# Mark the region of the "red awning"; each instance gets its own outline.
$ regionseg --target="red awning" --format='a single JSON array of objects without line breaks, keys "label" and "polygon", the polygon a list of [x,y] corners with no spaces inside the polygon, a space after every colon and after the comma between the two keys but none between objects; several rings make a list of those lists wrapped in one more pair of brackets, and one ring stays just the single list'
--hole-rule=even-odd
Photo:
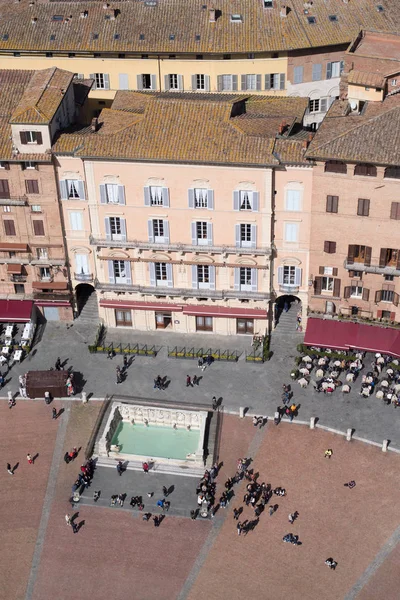
[{"label": "red awning", "polygon": [[240,318],[250,318],[267,319],[267,311],[259,309],[245,308],[224,307],[218,306],[208,306],[202,305],[198,306],[192,305],[194,306],[187,305],[183,310],[183,314],[198,316],[212,316],[217,317]]},{"label": "red awning", "polygon": [[33,302],[29,300],[0,300],[0,322],[29,322],[31,318],[32,310],[33,306]]},{"label": "red awning", "polygon": [[10,274],[21,274],[22,272],[22,265],[20,264],[13,264],[9,263],[8,265],[7,263],[7,273]]},{"label": "red awning", "polygon": [[400,357],[400,330],[356,323],[322,319],[309,318],[305,335],[304,344],[308,346],[315,346],[342,350],[351,348],[366,351],[388,354]]},{"label": "red awning", "polygon": [[122,309],[134,309],[139,310],[160,311],[181,312],[184,306],[171,303],[142,302],[138,301],[134,301],[100,300],[100,306],[105,308]]},{"label": "red awning", "polygon": [[67,282],[32,282],[32,288],[37,289],[62,290],[66,290],[67,288]]}]

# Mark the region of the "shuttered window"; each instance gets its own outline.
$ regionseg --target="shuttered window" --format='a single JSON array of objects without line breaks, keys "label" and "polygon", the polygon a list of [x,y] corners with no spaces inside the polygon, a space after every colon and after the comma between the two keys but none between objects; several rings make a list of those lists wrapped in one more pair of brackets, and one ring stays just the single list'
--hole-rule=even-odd
[{"label": "shuttered window", "polygon": [[5,235],[10,236],[15,236],[16,234],[14,220],[10,220],[8,219],[3,221],[4,225]]},{"label": "shuttered window", "polygon": [[3,199],[9,199],[10,197],[9,185],[8,180],[4,179],[0,179],[0,198]]},{"label": "shuttered window", "polygon": [[357,215],[362,216],[369,216],[370,200],[368,199],[358,199]]},{"label": "shuttered window", "polygon": [[334,213],[338,213],[338,205],[339,197],[337,196],[329,195],[327,196],[326,205],[326,212]]},{"label": "shuttered window", "polygon": [[374,165],[364,164],[357,164],[355,167],[354,171],[354,175],[359,175],[372,177],[376,177],[377,175],[377,170],[375,166]]},{"label": "shuttered window", "polygon": [[324,244],[324,252],[329,254],[336,253],[336,242],[332,241],[325,241]]},{"label": "shuttered window", "polygon": [[38,180],[25,180],[26,192],[29,194],[38,194],[39,192]]},{"label": "shuttered window", "polygon": [[45,235],[44,228],[44,224],[42,220],[35,220],[34,219],[33,224],[34,235],[39,236],[43,236]]},{"label": "shuttered window", "polygon": [[400,202],[392,202],[391,204],[390,219],[399,220],[400,220]]}]

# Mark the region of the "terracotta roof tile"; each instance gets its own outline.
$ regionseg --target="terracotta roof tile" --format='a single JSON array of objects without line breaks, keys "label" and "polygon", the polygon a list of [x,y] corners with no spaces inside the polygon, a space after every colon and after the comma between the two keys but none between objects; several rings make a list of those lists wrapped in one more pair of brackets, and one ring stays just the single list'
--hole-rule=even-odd
[{"label": "terracotta roof tile", "polygon": [[357,70],[352,70],[348,75],[348,83],[351,84],[382,89],[385,85],[385,77],[378,73],[365,72]]}]

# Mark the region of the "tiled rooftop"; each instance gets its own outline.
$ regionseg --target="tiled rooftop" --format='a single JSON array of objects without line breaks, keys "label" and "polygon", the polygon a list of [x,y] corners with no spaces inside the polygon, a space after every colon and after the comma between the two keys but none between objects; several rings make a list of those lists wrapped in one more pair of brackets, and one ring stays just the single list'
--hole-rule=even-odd
[{"label": "tiled rooftop", "polygon": [[349,56],[380,58],[387,59],[391,61],[400,61],[400,35],[396,33],[391,34],[383,32],[371,31],[363,31],[360,39],[357,39],[348,52]]},{"label": "tiled rooftop", "polygon": [[[237,97],[208,94],[205,98],[196,95],[154,94],[135,92],[118,92],[112,108],[103,110],[99,119],[99,131],[91,134],[86,128],[82,133],[63,133],[54,146],[55,153],[66,154],[70,153],[83,157],[125,159],[144,161],[156,161],[222,164],[271,165],[280,164],[274,153],[275,140],[283,115],[290,115],[292,122],[301,121],[307,106],[307,98],[297,98]],[[293,156],[301,157],[298,153],[292,152]]]},{"label": "tiled rooftop", "polygon": [[382,102],[370,102],[366,104],[361,115],[349,113],[350,106],[347,101],[338,100],[332,105],[309,147],[306,153],[306,157],[324,160],[330,159],[353,162],[363,162],[384,165],[400,165],[400,94],[388,97]]},{"label": "tiled rooftop", "polygon": [[385,77],[378,73],[365,72],[357,70],[354,70],[349,72],[348,79],[348,83],[350,84],[363,86],[367,87],[382,88],[385,86]]},{"label": "tiled rooftop", "polygon": [[[382,0],[383,11],[378,11],[375,0],[351,0],[347,3],[337,0],[316,0],[306,9],[303,0],[289,0],[287,16],[281,17],[281,0],[273,0],[273,8],[264,8],[264,0],[219,0],[215,4],[217,22],[210,22],[209,5],[202,0],[132,0],[128,2],[114,2],[105,9],[103,1],[73,2],[35,2],[29,7],[29,0],[12,3],[12,11],[8,0],[0,0],[0,50],[19,51],[109,52],[166,53],[237,53],[281,51],[349,43],[362,28],[394,32],[398,30],[400,19],[400,3],[396,1]],[[241,14],[241,22],[232,22],[231,14]]]}]

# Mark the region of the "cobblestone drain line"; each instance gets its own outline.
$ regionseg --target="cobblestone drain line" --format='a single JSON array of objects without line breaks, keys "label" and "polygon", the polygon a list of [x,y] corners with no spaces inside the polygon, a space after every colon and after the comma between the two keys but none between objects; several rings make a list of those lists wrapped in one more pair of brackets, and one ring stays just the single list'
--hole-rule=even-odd
[{"label": "cobblestone drain line", "polygon": [[34,589],[39,569],[40,563],[46,532],[51,510],[51,506],[53,501],[59,468],[64,444],[67,427],[70,415],[70,406],[66,407],[59,424],[55,444],[54,452],[49,474],[45,496],[43,504],[42,513],[37,536],[26,593],[25,600],[32,600]]},{"label": "cobblestone drain line", "polygon": [[345,597],[344,600],[355,600],[361,591],[394,549],[400,541],[400,525],[394,532],[377,554],[374,559],[367,568],[356,583]]},{"label": "cobblestone drain line", "polygon": [[[219,516],[213,519],[212,528],[197,556],[193,566],[183,586],[177,600],[187,600],[191,590],[206,560],[208,554],[211,550],[216,540],[220,530],[225,520],[230,513],[230,509],[229,507],[223,511],[223,516],[221,515],[222,509],[218,512]],[[262,429],[258,429],[251,442],[248,449],[247,457],[255,457],[260,447],[267,429],[264,426]]]}]

